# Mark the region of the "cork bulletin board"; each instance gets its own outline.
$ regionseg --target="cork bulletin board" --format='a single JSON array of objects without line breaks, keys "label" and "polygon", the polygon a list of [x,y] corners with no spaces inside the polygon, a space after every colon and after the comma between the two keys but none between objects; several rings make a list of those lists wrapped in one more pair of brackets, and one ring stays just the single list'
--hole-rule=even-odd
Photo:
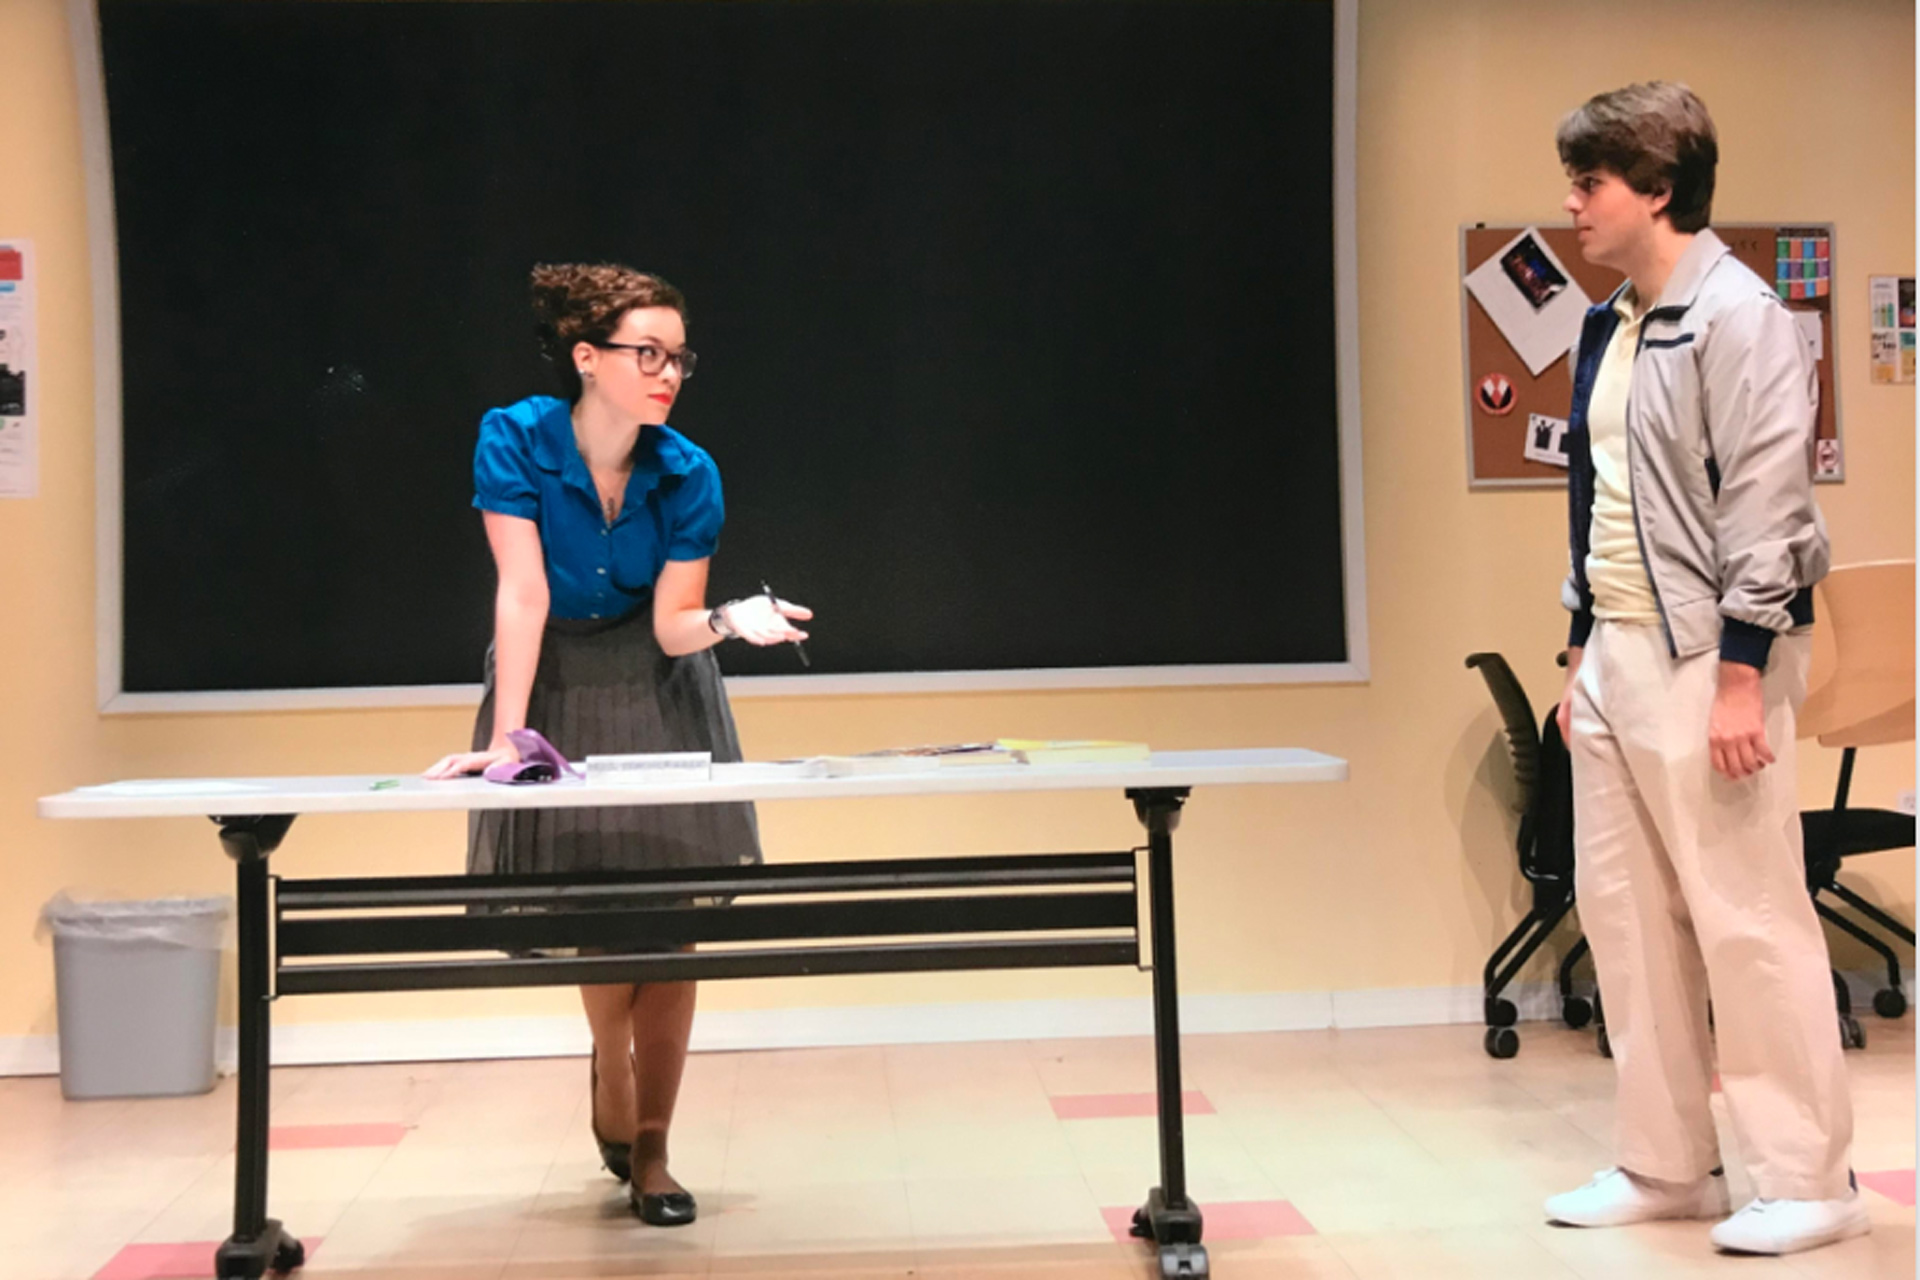
[{"label": "cork bulletin board", "polygon": [[[1568,356],[1515,346],[1475,290],[1462,284],[1463,392],[1470,488],[1550,487],[1565,483],[1565,466],[1537,459],[1556,456],[1571,400],[1571,361]],[[1833,355],[1833,229],[1831,224],[1726,224],[1713,227],[1738,259],[1774,286],[1789,309],[1799,314],[1803,333],[1815,351],[1820,391],[1816,436],[1816,479],[1829,482],[1844,479]],[[1461,277],[1502,269],[1535,308],[1578,306],[1577,301],[1559,297],[1562,275],[1595,303],[1611,295],[1624,276],[1584,261],[1571,227],[1533,225],[1534,244],[1521,238],[1528,226],[1475,224],[1461,229]]]}]

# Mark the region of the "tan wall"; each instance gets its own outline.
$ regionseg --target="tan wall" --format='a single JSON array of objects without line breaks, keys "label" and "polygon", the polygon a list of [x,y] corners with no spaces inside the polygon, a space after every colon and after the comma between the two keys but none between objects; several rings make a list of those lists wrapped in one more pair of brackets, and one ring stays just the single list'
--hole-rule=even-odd
[{"label": "tan wall", "polygon": [[[1345,786],[1200,791],[1181,833],[1184,988],[1194,993],[1436,986],[1473,983],[1489,944],[1523,909],[1499,788],[1509,784],[1488,699],[1461,657],[1478,648],[1505,650],[1538,700],[1551,696],[1565,620],[1555,598],[1565,559],[1561,494],[1467,492],[1461,414],[1457,227],[1469,220],[1555,219],[1563,184],[1550,139],[1558,115],[1590,93],[1641,77],[1684,77],[1711,103],[1723,133],[1720,219],[1834,221],[1840,261],[1837,332],[1849,483],[1821,490],[1839,562],[1914,554],[1914,391],[1868,384],[1866,275],[1914,271],[1914,10],[1900,0],[1554,3],[1511,0],[1361,0],[1358,187],[1368,592],[1374,679],[1367,686],[754,700],[736,706],[749,754],[756,758],[1005,733],[1141,738],[1163,748],[1296,743],[1350,758]],[[142,893],[225,891],[229,873],[206,824],[182,820],[95,824],[38,822],[35,796],[127,776],[360,772],[415,769],[465,739],[469,715],[451,710],[101,718],[95,710],[91,324],[76,97],[61,0],[0,0],[0,236],[32,237],[40,252],[41,496],[0,508],[0,1037],[53,1030],[51,956],[31,935],[38,904],[63,885]],[[769,857],[1128,846],[1138,831],[1117,796],[780,804],[762,808]],[[702,998],[708,1009],[1141,993],[1137,975],[1105,971],[713,984]],[[275,865],[286,874],[453,871],[462,865],[463,825],[454,815],[301,820]],[[568,992],[290,1001],[281,1021],[557,1012],[575,1007]],[[1909,746],[1870,752],[1857,775],[1858,802],[1887,805],[1914,777]],[[1875,894],[1912,916],[1914,861],[1907,853],[1874,860]],[[1835,760],[1816,748],[1800,767],[1809,804],[1829,794]],[[1263,581],[1283,550],[1239,549]]]}]

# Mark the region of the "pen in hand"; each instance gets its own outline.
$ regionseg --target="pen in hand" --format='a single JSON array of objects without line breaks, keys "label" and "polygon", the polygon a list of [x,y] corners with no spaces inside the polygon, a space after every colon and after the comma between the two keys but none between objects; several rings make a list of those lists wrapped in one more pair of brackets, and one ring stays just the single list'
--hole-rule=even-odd
[{"label": "pen in hand", "polygon": [[[784,616],[779,607],[780,603],[772,588],[763,580],[761,589],[777,615]],[[803,643],[793,639],[792,643],[803,666],[809,668],[811,664]]]}]

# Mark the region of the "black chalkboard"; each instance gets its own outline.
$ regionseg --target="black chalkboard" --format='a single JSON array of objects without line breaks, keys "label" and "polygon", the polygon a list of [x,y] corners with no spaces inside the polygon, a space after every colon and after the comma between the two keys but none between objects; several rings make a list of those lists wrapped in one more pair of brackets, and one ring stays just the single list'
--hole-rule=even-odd
[{"label": "black chalkboard", "polygon": [[[768,582],[817,608],[812,670],[827,673],[1345,661],[1333,292],[1333,6],[1323,0],[689,0],[470,3],[100,0],[118,238],[124,395],[124,689],[135,692],[455,683],[477,680],[490,626],[492,571],[471,497],[470,454],[482,411],[551,388],[532,340],[526,274],[535,261],[616,260],[664,275],[687,292],[701,366],[673,422],[717,457],[730,513],[712,576],[716,599]],[[792,653],[724,649],[730,673],[797,672]]]}]

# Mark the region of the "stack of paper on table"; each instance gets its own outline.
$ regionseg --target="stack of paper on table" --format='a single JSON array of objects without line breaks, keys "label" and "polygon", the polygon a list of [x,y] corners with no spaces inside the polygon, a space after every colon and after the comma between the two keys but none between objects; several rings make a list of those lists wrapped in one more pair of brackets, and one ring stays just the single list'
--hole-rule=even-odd
[{"label": "stack of paper on table", "polygon": [[585,776],[590,786],[648,786],[710,779],[712,775],[711,752],[674,752],[590,754],[585,758]]},{"label": "stack of paper on table", "polygon": [[995,744],[1000,750],[1014,754],[1027,764],[1038,766],[1097,763],[1145,762],[1151,754],[1148,744],[1138,742],[1107,740],[1069,740],[1001,739]]},{"label": "stack of paper on table", "polygon": [[1081,739],[1057,740],[1033,739],[1001,739],[996,741],[883,749],[854,755],[819,755],[795,763],[803,767],[808,776],[838,777],[923,772],[939,769],[985,766],[1045,766],[1142,762],[1150,757],[1149,745],[1139,742]]},{"label": "stack of paper on table", "polygon": [[1000,749],[994,743],[965,743],[883,749],[854,755],[825,755],[808,758],[804,763],[818,776],[857,776],[875,774],[924,772],[935,769],[966,765],[998,764],[1015,765],[1022,763],[1016,753]]}]

